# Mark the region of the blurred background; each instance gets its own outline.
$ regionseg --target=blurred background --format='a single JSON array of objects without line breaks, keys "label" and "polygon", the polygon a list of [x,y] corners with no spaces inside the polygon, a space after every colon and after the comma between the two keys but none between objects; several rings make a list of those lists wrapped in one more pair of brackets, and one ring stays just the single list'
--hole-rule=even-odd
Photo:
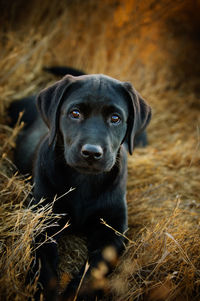
[{"label": "blurred background", "polygon": [[[87,73],[103,73],[124,81],[130,81],[152,107],[153,115],[150,125],[147,130],[149,145],[145,148],[136,149],[134,155],[129,158],[129,174],[127,195],[129,214],[129,230],[127,234],[131,240],[123,258],[119,263],[114,274],[110,277],[108,285],[114,300],[200,300],[200,217],[200,196],[199,174],[200,156],[199,152],[200,136],[199,124],[200,120],[200,0],[163,0],[159,1],[121,0],[78,0],[24,1],[0,0],[0,139],[0,155],[1,221],[0,250],[2,254],[0,262],[2,273],[0,280],[0,300],[26,300],[29,292],[24,284],[24,271],[30,264],[30,237],[27,244],[23,241],[24,233],[31,237],[37,224],[27,230],[27,226],[31,213],[25,209],[23,202],[30,190],[29,184],[19,175],[15,173],[13,165],[13,150],[19,126],[12,130],[9,126],[7,109],[12,100],[36,93],[59,78],[44,72],[44,67],[57,66],[69,66],[82,70]],[[79,261],[72,255],[61,274],[64,285],[79,262],[71,264],[72,260]],[[66,256],[71,252],[63,246],[61,257],[66,261]],[[81,245],[75,240],[75,245],[70,241],[69,245],[76,249]],[[25,252],[28,257],[20,259]],[[86,253],[83,245],[82,252]]]}]

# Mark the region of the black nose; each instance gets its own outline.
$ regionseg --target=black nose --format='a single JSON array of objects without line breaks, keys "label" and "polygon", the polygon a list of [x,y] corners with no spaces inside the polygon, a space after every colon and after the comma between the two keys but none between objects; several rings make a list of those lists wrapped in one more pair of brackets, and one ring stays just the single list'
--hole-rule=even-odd
[{"label": "black nose", "polygon": [[101,159],[103,155],[103,151],[102,147],[98,145],[86,144],[82,146],[81,153],[82,157],[86,159],[93,159],[97,160]]}]

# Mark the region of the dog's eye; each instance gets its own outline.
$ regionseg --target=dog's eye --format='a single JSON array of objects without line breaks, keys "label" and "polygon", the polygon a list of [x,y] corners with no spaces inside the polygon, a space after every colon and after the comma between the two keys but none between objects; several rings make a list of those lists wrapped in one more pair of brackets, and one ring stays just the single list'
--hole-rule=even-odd
[{"label": "dog's eye", "polygon": [[116,124],[120,123],[121,119],[119,116],[120,115],[114,114],[111,116],[111,121],[110,119],[111,123]]},{"label": "dog's eye", "polygon": [[80,119],[81,115],[81,114],[79,110],[72,110],[70,113],[70,117],[73,119]]}]

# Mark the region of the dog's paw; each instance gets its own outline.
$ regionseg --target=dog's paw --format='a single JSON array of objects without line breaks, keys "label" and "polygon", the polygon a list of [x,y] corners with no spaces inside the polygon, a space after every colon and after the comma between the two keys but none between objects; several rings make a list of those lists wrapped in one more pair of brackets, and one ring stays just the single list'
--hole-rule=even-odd
[{"label": "dog's paw", "polygon": [[108,271],[108,268],[104,262],[102,261],[103,262],[99,262],[97,267],[88,270],[86,273],[80,274],[75,278],[71,281],[61,296],[61,299],[58,301],[70,301],[74,300],[81,301],[94,301],[101,300],[106,290],[107,284],[107,280],[106,275]]}]

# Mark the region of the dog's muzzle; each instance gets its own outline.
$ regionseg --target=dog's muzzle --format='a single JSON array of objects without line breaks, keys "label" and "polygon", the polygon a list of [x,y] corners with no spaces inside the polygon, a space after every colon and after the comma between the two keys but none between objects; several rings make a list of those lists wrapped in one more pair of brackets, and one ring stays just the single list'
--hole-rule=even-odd
[{"label": "dog's muzzle", "polygon": [[85,160],[92,161],[96,161],[100,160],[103,156],[103,150],[101,146],[100,145],[86,144],[82,146],[81,151],[81,155]]}]

